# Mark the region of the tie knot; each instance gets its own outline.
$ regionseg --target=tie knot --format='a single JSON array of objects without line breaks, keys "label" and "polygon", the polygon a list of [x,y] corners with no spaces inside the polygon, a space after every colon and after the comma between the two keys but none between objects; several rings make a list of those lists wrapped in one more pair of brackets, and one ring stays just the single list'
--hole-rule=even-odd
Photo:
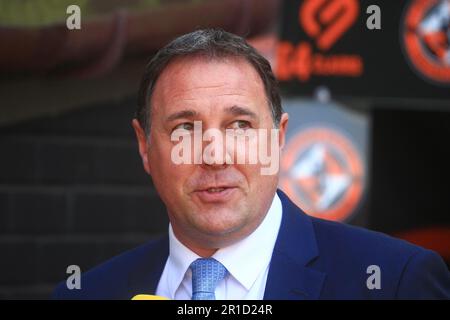
[{"label": "tie knot", "polygon": [[190,266],[192,273],[192,300],[215,300],[215,290],[217,285],[221,280],[225,278],[227,271],[225,267],[218,261],[212,258],[201,258],[194,261]]}]

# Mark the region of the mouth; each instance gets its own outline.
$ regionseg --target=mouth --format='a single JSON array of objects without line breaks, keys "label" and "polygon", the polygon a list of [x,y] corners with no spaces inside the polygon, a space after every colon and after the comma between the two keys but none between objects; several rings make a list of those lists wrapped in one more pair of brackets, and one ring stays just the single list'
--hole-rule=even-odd
[{"label": "mouth", "polygon": [[217,186],[213,187],[209,187],[200,189],[195,191],[194,193],[201,201],[206,203],[217,202],[225,202],[230,200],[238,188],[233,186]]}]

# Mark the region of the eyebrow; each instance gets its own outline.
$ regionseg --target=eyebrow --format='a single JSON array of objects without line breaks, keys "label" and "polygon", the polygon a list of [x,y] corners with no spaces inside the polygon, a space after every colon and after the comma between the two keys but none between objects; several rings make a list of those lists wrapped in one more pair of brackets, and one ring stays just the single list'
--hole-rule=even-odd
[{"label": "eyebrow", "polygon": [[225,109],[226,112],[230,113],[235,116],[248,116],[254,119],[258,119],[257,114],[245,107],[235,105],[232,106]]},{"label": "eyebrow", "polygon": [[191,118],[197,117],[199,113],[194,110],[181,110],[183,111],[176,112],[172,114],[166,118],[166,121],[169,122],[180,119]]},{"label": "eyebrow", "polygon": [[[231,106],[225,109],[225,112],[229,113],[235,116],[248,116],[254,119],[258,118],[257,117],[257,114],[245,107],[240,106],[236,105]],[[170,115],[166,118],[166,122],[169,122],[180,119],[186,119],[186,118],[190,119],[195,118],[199,116],[199,113],[194,110],[188,109],[186,110],[182,110],[174,113]]]}]

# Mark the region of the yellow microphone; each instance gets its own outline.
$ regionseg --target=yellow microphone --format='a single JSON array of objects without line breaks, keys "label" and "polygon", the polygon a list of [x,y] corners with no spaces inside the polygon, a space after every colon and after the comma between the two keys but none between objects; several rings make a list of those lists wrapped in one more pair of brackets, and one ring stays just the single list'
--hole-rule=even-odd
[{"label": "yellow microphone", "polygon": [[137,294],[139,295],[135,295],[131,300],[171,300],[167,298],[162,296],[155,295],[141,294]]}]

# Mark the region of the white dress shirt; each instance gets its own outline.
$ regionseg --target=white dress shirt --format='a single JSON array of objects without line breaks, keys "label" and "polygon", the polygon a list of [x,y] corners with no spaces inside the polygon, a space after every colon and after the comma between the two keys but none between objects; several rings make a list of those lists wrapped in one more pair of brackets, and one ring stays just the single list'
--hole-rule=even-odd
[{"label": "white dress shirt", "polygon": [[[239,300],[250,299],[259,300],[263,299],[271,257],[281,223],[282,213],[282,204],[276,192],[271,206],[263,221],[249,236],[230,246],[217,250],[212,257],[226,267],[229,273],[217,286],[215,293],[217,300],[234,299]],[[183,300],[190,300],[192,295],[192,273],[189,267],[191,263],[200,257],[181,243],[174,234],[171,225],[169,225],[169,244],[170,252],[158,285],[156,294],[170,299]]]}]

